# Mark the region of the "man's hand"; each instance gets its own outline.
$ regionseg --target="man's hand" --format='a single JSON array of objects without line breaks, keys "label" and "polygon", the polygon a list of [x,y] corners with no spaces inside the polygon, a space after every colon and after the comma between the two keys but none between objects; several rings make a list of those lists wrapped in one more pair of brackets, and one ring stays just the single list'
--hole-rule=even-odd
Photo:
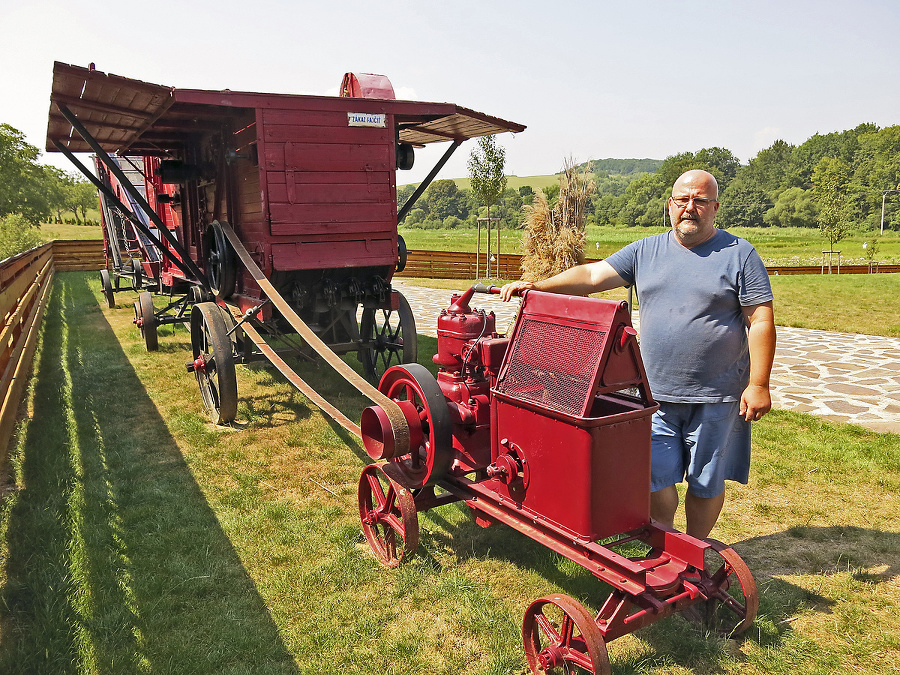
[{"label": "man's hand", "polygon": [[508,301],[512,298],[515,293],[526,290],[530,290],[534,288],[534,284],[528,281],[518,280],[506,284],[501,288],[500,295],[501,300]]},{"label": "man's hand", "polygon": [[747,421],[757,421],[771,410],[771,395],[768,387],[759,385],[749,385],[743,392],[740,401],[740,415]]}]

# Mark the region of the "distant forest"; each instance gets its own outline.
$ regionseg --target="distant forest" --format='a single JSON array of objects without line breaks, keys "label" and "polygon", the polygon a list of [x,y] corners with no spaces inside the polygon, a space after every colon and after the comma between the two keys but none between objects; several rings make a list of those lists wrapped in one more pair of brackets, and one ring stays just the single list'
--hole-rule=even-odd
[{"label": "distant forest", "polygon": [[[743,166],[729,149],[714,147],[670,156],[665,159],[603,159],[586,162],[578,168],[592,179],[596,187],[588,206],[587,224],[614,226],[657,226],[668,224],[665,203],[675,179],[685,170],[699,168],[712,172],[719,182],[721,206],[717,221],[721,227],[817,227],[825,200],[833,210],[836,196],[841,218],[852,229],[872,230],[880,227],[883,191],[900,189],[900,126],[880,128],[873,124],[862,124],[851,130],[815,135],[797,147],[778,140]],[[440,180],[433,183],[403,221],[406,226],[426,228],[449,228],[473,224],[487,213],[467,189],[459,188],[453,180]],[[527,185],[517,189],[507,188],[490,215],[500,217],[504,227],[522,227],[522,206],[531,202],[535,190]],[[900,193],[885,199],[884,229],[900,229]],[[402,205],[414,190],[414,185],[398,188],[398,203]],[[558,196],[559,185],[544,190],[551,202]]]}]

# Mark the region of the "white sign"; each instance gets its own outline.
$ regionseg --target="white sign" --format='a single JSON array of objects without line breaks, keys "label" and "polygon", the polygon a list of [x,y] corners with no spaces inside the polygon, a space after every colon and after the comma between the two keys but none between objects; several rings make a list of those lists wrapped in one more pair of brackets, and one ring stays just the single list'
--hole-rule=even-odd
[{"label": "white sign", "polygon": [[372,113],[358,113],[348,112],[348,126],[355,127],[386,127],[386,114],[382,113],[378,114]]}]

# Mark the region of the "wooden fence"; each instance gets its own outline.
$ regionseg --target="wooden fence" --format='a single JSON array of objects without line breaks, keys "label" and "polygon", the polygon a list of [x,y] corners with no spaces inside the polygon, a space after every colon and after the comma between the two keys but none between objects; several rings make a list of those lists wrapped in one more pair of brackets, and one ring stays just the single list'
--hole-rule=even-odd
[{"label": "wooden fence", "polygon": [[103,240],[55,240],[53,244],[53,251],[54,267],[56,271],[86,271],[103,269],[106,265],[103,244]]},{"label": "wooden fence", "polygon": [[[477,276],[475,253],[409,250],[406,268],[397,276],[401,277],[420,278],[468,279],[486,278],[486,263],[482,254]],[[521,254],[502,254],[497,261],[492,262],[491,278],[516,279],[521,276]],[[870,268],[866,265],[840,265],[839,274],[900,273],[900,265],[877,265]],[[770,275],[797,274],[822,274],[822,268],[818,265],[813,266],[771,266],[767,268]]]},{"label": "wooden fence", "polygon": [[[406,268],[397,276],[413,278],[473,279],[487,278],[486,261],[483,253],[476,270],[476,253],[415,250],[409,250]],[[100,270],[106,266],[102,240],[58,240],[53,243],[54,268],[58,271]],[[491,262],[491,278],[516,279],[521,275],[521,255],[502,253]],[[866,265],[840,265],[839,274],[900,273],[900,265],[881,265],[870,268]],[[770,275],[800,274],[822,274],[821,265],[807,266],[767,266]],[[839,269],[834,265],[836,274]]]},{"label": "wooden fence", "polygon": [[4,465],[16,421],[19,407],[32,364],[38,334],[53,274],[53,244],[47,244],[5,260],[0,266],[0,314],[4,317],[0,331],[0,407],[0,466]]}]

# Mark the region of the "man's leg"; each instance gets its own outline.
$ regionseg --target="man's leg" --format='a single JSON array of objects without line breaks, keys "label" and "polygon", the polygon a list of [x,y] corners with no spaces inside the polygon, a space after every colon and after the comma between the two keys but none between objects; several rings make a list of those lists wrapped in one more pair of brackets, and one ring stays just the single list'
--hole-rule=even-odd
[{"label": "man's leg", "polygon": [[[688,490],[685,500],[685,511],[687,523],[686,534],[701,539],[707,538],[715,525],[723,507],[725,496],[724,490],[720,495],[710,498],[697,497]],[[653,502],[651,494],[651,513]],[[677,506],[677,492],[676,494],[676,508]]]},{"label": "man's leg", "polygon": [[674,527],[674,518],[679,502],[679,496],[675,485],[671,485],[657,491],[651,492],[651,505],[650,514],[652,519],[665,526],[670,527]]}]

